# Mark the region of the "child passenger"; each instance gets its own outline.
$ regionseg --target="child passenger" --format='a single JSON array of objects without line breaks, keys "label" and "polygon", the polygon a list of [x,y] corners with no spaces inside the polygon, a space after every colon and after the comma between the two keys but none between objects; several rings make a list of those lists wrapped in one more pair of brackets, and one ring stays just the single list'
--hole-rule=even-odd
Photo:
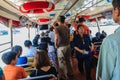
[{"label": "child passenger", "polygon": [[17,80],[22,78],[26,78],[27,76],[26,72],[25,71],[22,67],[16,66],[14,65],[17,63],[18,57],[17,53],[12,51],[8,51],[10,52],[7,52],[2,55],[2,59],[5,64],[7,64],[5,68],[3,70],[5,76],[5,80]]},{"label": "child passenger", "polygon": [[[48,55],[46,51],[42,50],[38,50],[40,51],[37,51],[34,57],[34,65],[36,69],[35,71],[34,69],[30,75],[30,77],[40,76],[45,75],[52,74],[56,76],[57,78],[57,73],[55,68],[51,66],[50,60]],[[43,78],[45,79],[41,79],[44,80],[49,80],[49,78]],[[39,78],[39,80],[40,80],[40,79]]]},{"label": "child passenger", "polygon": [[21,46],[20,45],[16,45],[12,47],[11,51],[13,51],[17,53],[17,54],[19,58],[22,54],[22,50],[23,51]]},{"label": "child passenger", "polygon": [[[15,65],[27,64],[27,57],[25,56],[21,56],[22,54],[22,46],[18,45],[16,45],[12,47],[11,51],[13,51],[17,53],[18,59],[17,64]],[[21,66],[24,67],[26,66]]]}]

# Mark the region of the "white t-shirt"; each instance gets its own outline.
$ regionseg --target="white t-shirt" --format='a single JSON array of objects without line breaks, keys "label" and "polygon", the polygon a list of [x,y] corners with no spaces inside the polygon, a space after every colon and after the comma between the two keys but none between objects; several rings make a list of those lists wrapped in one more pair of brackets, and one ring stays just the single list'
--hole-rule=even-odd
[{"label": "white t-shirt", "polygon": [[32,46],[29,48],[28,47],[27,54],[26,52],[25,56],[30,57],[34,57],[34,55],[36,52],[36,48]]},{"label": "white t-shirt", "polygon": [[48,35],[48,36],[51,40],[51,42],[54,42],[54,35],[55,35],[54,31],[50,31]]},{"label": "white t-shirt", "polygon": [[55,51],[54,46],[50,45],[48,45],[48,52],[54,52]]}]

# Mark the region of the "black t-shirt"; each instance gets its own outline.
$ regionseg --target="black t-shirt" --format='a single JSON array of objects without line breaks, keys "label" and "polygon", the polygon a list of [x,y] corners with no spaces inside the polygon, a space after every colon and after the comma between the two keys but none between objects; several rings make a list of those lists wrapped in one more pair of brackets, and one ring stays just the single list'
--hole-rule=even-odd
[{"label": "black t-shirt", "polygon": [[[38,70],[33,70],[31,74],[30,73],[30,77],[32,77],[39,76],[52,74],[56,76],[57,78],[57,72],[55,68],[53,67],[51,67],[48,71],[44,71],[40,69]],[[36,80],[49,80],[51,78],[43,78],[41,79],[33,79]]]}]

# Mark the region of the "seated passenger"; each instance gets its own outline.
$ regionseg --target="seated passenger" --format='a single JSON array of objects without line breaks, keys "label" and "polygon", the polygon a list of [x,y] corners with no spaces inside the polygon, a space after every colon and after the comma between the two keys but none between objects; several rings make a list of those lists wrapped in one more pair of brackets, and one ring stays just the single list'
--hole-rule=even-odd
[{"label": "seated passenger", "polygon": [[94,36],[92,40],[93,44],[95,42],[101,42],[100,37],[101,33],[99,32],[98,31],[95,35],[95,38]]},{"label": "seated passenger", "polygon": [[37,49],[41,49],[47,51],[48,45],[46,42],[41,42],[37,48]]},{"label": "seated passenger", "polygon": [[18,57],[20,57],[22,54],[22,47],[20,45],[16,45],[12,47],[11,51],[12,51],[16,52]]},{"label": "seated passenger", "polygon": [[[16,45],[12,47],[12,51],[16,52],[18,57],[18,60],[16,65],[25,64],[27,63],[27,57],[24,56],[20,57],[22,54],[22,47],[20,45]],[[23,67],[24,67],[24,66],[23,65]]]},{"label": "seated passenger", "polygon": [[1,66],[0,68],[0,80],[5,80],[4,77],[3,72]]},{"label": "seated passenger", "polygon": [[[34,57],[34,65],[36,69],[35,71],[34,69],[30,75],[30,77],[40,76],[45,75],[52,74],[56,76],[57,78],[57,73],[55,68],[51,66],[50,60],[46,51],[42,50],[38,50],[40,51],[37,51]],[[49,80],[49,78],[45,78],[43,79],[38,79],[41,80]]]},{"label": "seated passenger", "polygon": [[28,50],[25,56],[29,57],[33,57],[36,52],[36,48],[32,46],[32,42],[29,40],[25,40],[24,44],[26,48],[27,46]]},{"label": "seated passenger", "polygon": [[2,56],[2,59],[5,64],[7,64],[5,68],[3,70],[5,76],[5,80],[17,80],[22,78],[26,78],[27,76],[26,72],[25,71],[22,67],[15,66],[16,62],[17,64],[17,60],[18,58],[17,53],[10,51],[6,53],[5,52]]}]

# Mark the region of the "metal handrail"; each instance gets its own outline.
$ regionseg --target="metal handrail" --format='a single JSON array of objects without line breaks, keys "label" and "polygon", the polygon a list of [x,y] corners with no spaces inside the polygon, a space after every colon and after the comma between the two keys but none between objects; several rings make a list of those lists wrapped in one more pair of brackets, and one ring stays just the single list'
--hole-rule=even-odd
[{"label": "metal handrail", "polygon": [[11,43],[12,42],[8,42],[0,44],[0,46]]},{"label": "metal handrail", "polygon": [[0,52],[1,53],[7,50],[11,49],[11,47],[7,48],[1,51]]},{"label": "metal handrail", "polygon": [[18,80],[30,80],[39,79],[52,77],[55,79],[53,80],[57,80],[56,76],[52,74],[48,74],[50,75],[45,75],[33,77],[20,79]]}]

